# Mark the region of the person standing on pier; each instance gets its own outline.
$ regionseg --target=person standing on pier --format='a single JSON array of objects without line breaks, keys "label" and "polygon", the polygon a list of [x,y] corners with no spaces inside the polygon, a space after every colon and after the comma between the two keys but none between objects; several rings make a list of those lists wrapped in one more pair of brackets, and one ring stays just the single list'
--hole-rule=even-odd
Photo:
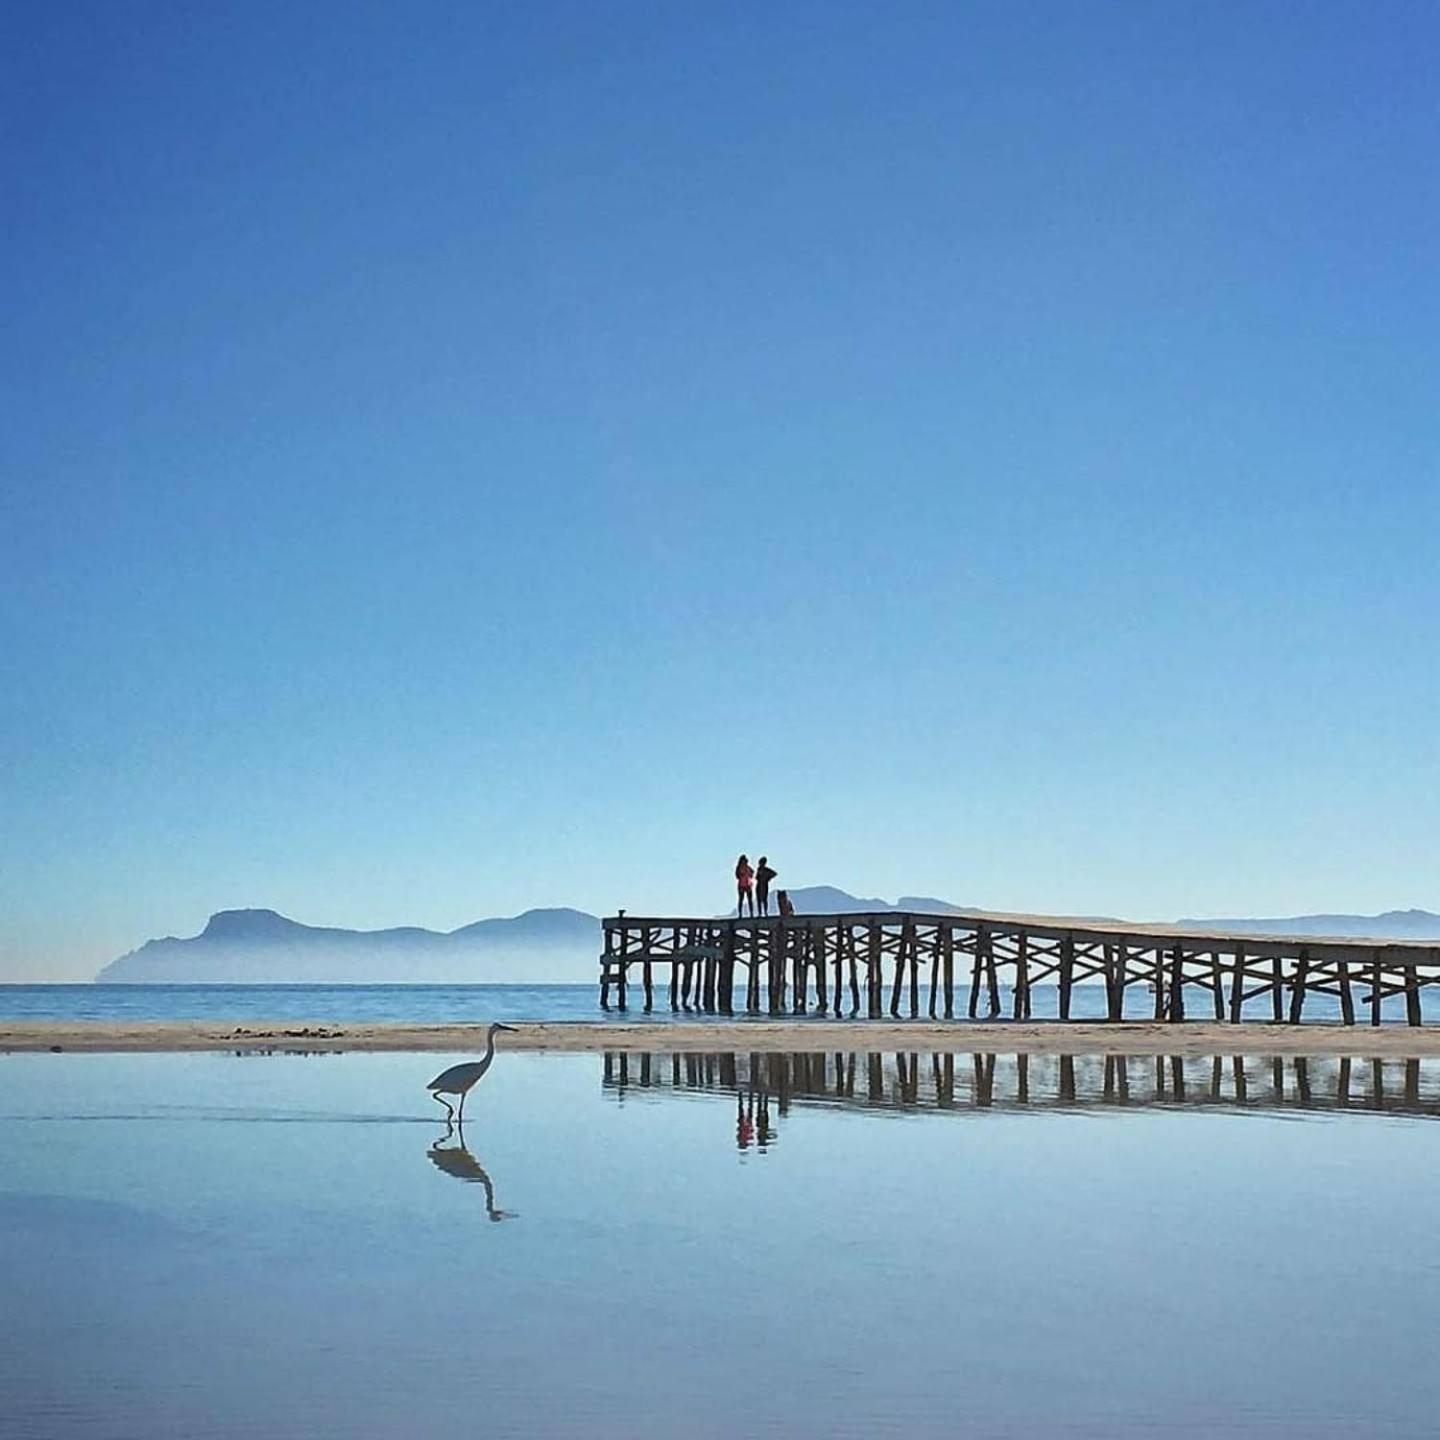
[{"label": "person standing on pier", "polygon": [[754,871],[746,855],[742,853],[739,857],[735,869],[735,875],[737,886],[737,918],[742,915],[748,903],[752,919],[755,914],[755,906],[753,892]]},{"label": "person standing on pier", "polygon": [[769,915],[769,893],[770,881],[779,873],[769,866],[767,857],[761,855],[755,875],[756,898],[759,915]]}]

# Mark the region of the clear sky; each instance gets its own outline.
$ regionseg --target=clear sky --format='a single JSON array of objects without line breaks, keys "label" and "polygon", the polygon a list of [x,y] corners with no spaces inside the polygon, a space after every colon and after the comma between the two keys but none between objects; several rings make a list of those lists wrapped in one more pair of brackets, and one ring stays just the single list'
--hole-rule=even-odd
[{"label": "clear sky", "polygon": [[1440,6],[1424,3],[464,4],[14,5],[0,50],[0,334],[0,979],[81,978],[150,935],[194,933],[215,908],[266,905],[315,924],[451,926],[538,905],[709,912],[728,904],[736,851],[766,851],[786,882],[1011,908],[1161,917],[1439,906],[1440,526]]}]

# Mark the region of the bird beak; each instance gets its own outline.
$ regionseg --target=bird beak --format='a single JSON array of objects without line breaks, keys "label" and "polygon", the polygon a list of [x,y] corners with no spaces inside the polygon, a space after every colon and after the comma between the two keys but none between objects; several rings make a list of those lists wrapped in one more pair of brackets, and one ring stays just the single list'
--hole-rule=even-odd
[{"label": "bird beak", "polygon": [[517,1028],[505,1024],[497,1023],[496,1028],[498,1030],[513,1033],[518,1033]]}]

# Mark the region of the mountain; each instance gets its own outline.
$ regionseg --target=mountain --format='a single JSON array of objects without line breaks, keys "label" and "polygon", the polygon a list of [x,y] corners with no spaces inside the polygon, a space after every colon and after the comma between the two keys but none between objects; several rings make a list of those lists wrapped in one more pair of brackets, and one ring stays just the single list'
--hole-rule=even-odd
[{"label": "mountain", "polygon": [[928,897],[902,896],[894,903],[878,898],[860,898],[834,887],[824,885],[791,889],[789,895],[799,914],[845,914],[905,911],[933,914],[973,914],[979,912],[969,907],[961,907],[945,901]]},{"label": "mountain", "polygon": [[1371,916],[1343,914],[1319,914],[1269,919],[1186,919],[1176,922],[1183,927],[1211,928],[1219,931],[1256,934],[1306,935],[1428,941],[1440,939],[1440,914],[1418,909],[1390,911]]},{"label": "mountain", "polygon": [[417,927],[362,931],[304,925],[266,908],[217,912],[197,937],[154,939],[103,968],[96,979],[104,983],[499,983],[590,982],[597,974],[602,941],[598,917],[571,909],[538,909],[513,917],[482,920],[445,934]]},{"label": "mountain", "polygon": [[[598,917],[572,908],[533,909],[515,917],[483,919],[445,933],[412,926],[366,931],[305,925],[269,909],[236,909],[214,913],[199,936],[155,938],[104,967],[95,978],[101,983],[322,984],[365,983],[588,983],[596,980],[603,942]],[[906,909],[940,913],[966,913],[960,908],[938,900],[904,897],[894,904],[878,898],[860,898],[830,886],[814,886],[790,892],[800,913],[865,913]]]},{"label": "mountain", "polygon": [[[483,919],[447,933],[410,926],[367,932],[305,925],[266,908],[217,911],[197,937],[154,939],[106,966],[96,978],[104,983],[591,983],[597,979],[602,940],[598,917],[575,909],[534,909],[513,917]],[[1420,909],[1369,916],[1326,914],[1270,919],[1187,919],[1176,922],[1182,926],[1244,934],[1284,934],[1440,941],[1440,915]],[[930,897],[901,896],[896,902],[856,896],[824,884],[789,891],[799,914],[846,914],[902,911],[960,915],[983,913]]]},{"label": "mountain", "polygon": [[[903,896],[893,903],[877,897],[857,897],[835,887],[822,885],[788,890],[797,914],[858,914],[906,911],[931,914],[975,914],[982,913],[972,907],[964,907],[930,897]],[[775,908],[774,897],[780,887],[772,886],[772,912]],[[733,916],[736,912],[733,908],[729,913]]]},{"label": "mountain", "polygon": [[[799,914],[844,914],[882,912],[898,908],[883,899],[857,897],[835,887],[820,885],[789,890],[790,898]],[[780,887],[772,885],[771,907],[775,908],[774,893]]]}]

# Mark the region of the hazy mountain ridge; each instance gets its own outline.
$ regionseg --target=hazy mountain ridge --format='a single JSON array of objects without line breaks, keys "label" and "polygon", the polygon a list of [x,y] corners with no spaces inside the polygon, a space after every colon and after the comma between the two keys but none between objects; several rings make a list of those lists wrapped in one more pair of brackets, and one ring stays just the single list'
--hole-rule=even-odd
[{"label": "hazy mountain ridge", "polygon": [[535,909],[516,916],[485,919],[446,933],[410,926],[367,931],[305,925],[268,909],[217,911],[197,937],[153,939],[103,968],[95,979],[104,983],[533,983],[589,980],[595,975],[602,942],[598,918],[578,910]]},{"label": "hazy mountain ridge", "polygon": [[[548,908],[476,921],[446,933],[408,925],[369,932],[307,925],[267,909],[227,910],[212,915],[199,936],[155,938],[104,967],[95,979],[104,983],[320,984],[353,983],[587,983],[596,979],[602,942],[599,916],[568,908]],[[1184,919],[1181,926],[1240,933],[1431,940],[1440,939],[1440,914],[1412,908],[1372,916],[1325,914],[1269,919]],[[829,885],[792,889],[789,894],[801,914],[845,914],[908,911],[935,914],[974,914],[980,911],[931,897],[901,896],[897,901],[855,896]]]},{"label": "hazy mountain ridge", "polygon": [[[790,898],[799,914],[855,914],[906,911],[934,914],[981,914],[975,907],[965,907],[931,897],[902,896],[894,902],[874,897],[857,897],[836,887],[821,885],[788,890]],[[772,914],[776,908],[774,897],[780,887],[773,885],[771,903]]]},{"label": "hazy mountain ridge", "polygon": [[1440,940],[1440,915],[1421,909],[1385,911],[1372,916],[1344,914],[1317,914],[1280,918],[1183,919],[1176,923],[1181,926],[1237,933],[1323,936],[1339,938],[1367,938],[1409,940]]}]

